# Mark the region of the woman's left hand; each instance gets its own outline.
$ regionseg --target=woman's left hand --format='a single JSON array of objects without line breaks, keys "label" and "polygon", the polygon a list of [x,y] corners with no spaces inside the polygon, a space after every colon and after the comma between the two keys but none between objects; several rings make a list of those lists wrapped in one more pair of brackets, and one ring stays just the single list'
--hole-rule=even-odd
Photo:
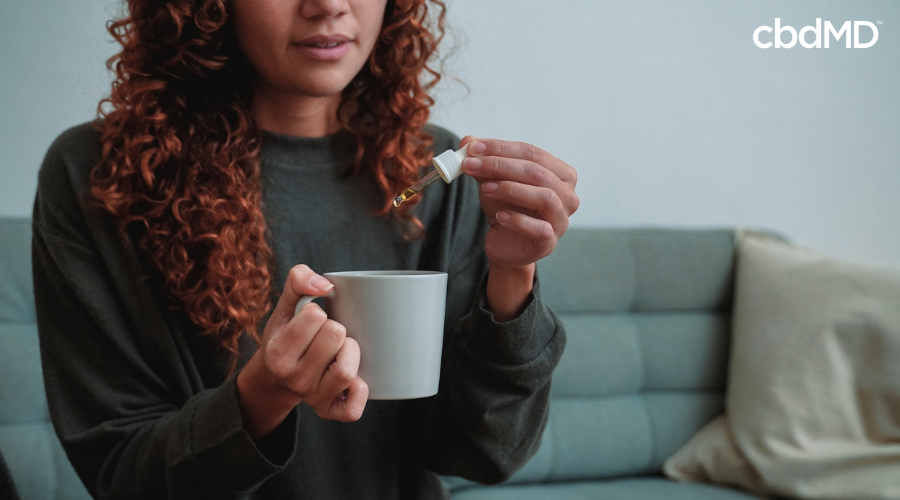
[{"label": "woman's left hand", "polygon": [[463,172],[473,177],[481,184],[480,202],[490,225],[486,238],[485,250],[491,266],[509,268],[528,266],[551,253],[569,225],[569,218],[578,208],[580,201],[575,192],[577,173],[575,169],[549,153],[530,144],[467,136],[461,140],[460,147],[469,143],[468,157],[463,163]]}]

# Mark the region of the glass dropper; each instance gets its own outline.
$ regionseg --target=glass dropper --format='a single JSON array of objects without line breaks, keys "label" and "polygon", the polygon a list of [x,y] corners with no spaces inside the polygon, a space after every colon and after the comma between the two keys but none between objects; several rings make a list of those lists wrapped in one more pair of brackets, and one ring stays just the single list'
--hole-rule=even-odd
[{"label": "glass dropper", "polygon": [[441,178],[439,170],[435,169],[415,183],[406,189],[398,196],[394,198],[393,203],[394,207],[399,207],[401,203],[411,198],[439,179]]},{"label": "glass dropper", "polygon": [[394,198],[393,203],[394,207],[399,207],[401,203],[413,197],[435,182],[439,178],[444,180],[448,184],[461,175],[462,171],[461,164],[468,156],[468,144],[458,151],[448,150],[433,159],[432,163],[435,169],[405,190],[398,196]]}]

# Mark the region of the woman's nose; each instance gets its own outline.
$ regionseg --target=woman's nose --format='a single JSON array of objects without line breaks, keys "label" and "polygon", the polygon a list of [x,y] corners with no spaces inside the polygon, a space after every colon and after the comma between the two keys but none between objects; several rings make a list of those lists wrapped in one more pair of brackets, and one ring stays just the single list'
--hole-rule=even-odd
[{"label": "woman's nose", "polygon": [[301,0],[300,11],[301,16],[308,19],[312,19],[320,17],[328,18],[337,17],[349,11],[349,2],[346,0]]}]

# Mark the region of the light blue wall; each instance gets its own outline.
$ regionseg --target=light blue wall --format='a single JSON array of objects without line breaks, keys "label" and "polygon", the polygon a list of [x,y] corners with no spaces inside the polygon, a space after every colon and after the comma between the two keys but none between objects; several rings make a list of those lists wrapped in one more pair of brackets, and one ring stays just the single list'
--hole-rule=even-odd
[{"label": "light blue wall", "polygon": [[40,0],[36,1],[0,1],[0,122],[0,151],[2,155],[0,166],[0,215],[30,215],[37,181],[37,172],[46,150],[56,136],[66,128],[93,118],[99,100],[109,92],[110,79],[105,68],[105,59],[117,51],[105,28],[105,22],[119,10],[119,3],[103,0]]},{"label": "light blue wall", "polygon": [[[450,0],[449,19],[465,42],[448,64],[449,73],[465,81],[471,93],[454,84],[442,85],[434,120],[459,133],[531,141],[576,166],[581,174],[578,191],[584,203],[572,221],[578,225],[762,226],[781,231],[799,243],[836,255],[900,263],[900,1],[622,1]],[[102,26],[117,4],[98,0],[47,0],[38,4],[5,1],[0,8],[0,111],[3,117],[0,149],[6,153],[0,172],[0,214],[29,214],[37,169],[48,144],[65,127],[91,118],[97,101],[109,87],[102,61],[114,51]],[[776,17],[798,30],[820,18],[840,24],[847,20],[881,21],[878,43],[867,49],[845,49],[842,44],[826,49],[759,49],[750,40],[755,27],[773,24]]]}]

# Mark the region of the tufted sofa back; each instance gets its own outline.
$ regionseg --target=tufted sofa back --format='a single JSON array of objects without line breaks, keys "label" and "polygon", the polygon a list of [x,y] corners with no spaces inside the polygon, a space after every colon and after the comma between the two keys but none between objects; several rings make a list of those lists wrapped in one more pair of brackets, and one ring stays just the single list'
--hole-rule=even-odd
[{"label": "tufted sofa back", "polygon": [[538,264],[543,298],[563,320],[568,336],[566,351],[554,376],[550,417],[538,453],[509,482],[513,483],[585,480],[659,473],[662,462],[684,444],[704,424],[722,412],[729,338],[734,258],[734,230],[630,229],[571,229],[553,254]]},{"label": "tufted sofa back", "polygon": [[31,220],[23,218],[0,218],[0,448],[23,500],[40,499],[74,500],[90,498],[68,461],[51,424],[43,383],[34,305],[31,269]]}]

